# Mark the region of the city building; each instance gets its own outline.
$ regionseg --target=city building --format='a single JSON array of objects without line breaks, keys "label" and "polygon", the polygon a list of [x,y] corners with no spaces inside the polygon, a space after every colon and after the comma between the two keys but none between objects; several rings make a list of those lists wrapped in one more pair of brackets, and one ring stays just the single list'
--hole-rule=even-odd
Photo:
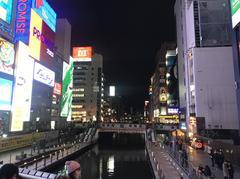
[{"label": "city building", "polygon": [[56,49],[55,52],[55,57],[54,62],[53,69],[55,73],[55,82],[53,94],[52,101],[51,121],[54,121],[56,129],[61,129],[65,127],[65,122],[67,121],[60,117],[60,108],[62,93],[61,88],[62,90],[63,62],[69,63],[67,62],[69,62],[71,47],[71,25],[68,21],[67,19],[57,19],[56,33],[55,42]]},{"label": "city building", "polygon": [[221,135],[232,133],[231,137],[236,136],[239,128],[238,111],[235,85],[232,48],[231,43],[230,23],[229,0],[177,0],[175,4],[175,10],[177,35],[178,66],[180,110],[185,113],[180,114],[186,117],[188,136],[192,137],[195,135],[203,135],[209,137],[213,134],[221,139]]},{"label": "city building", "polygon": [[156,68],[151,80],[151,86],[152,90],[150,102],[150,113],[151,121],[165,125],[173,125],[177,126],[179,122],[178,109],[178,95],[177,64],[176,51],[171,49],[175,49],[175,43],[164,43],[161,48],[158,52],[156,56],[156,60],[157,64]]},{"label": "city building", "polygon": [[[235,78],[236,86],[238,107],[238,111],[240,111],[240,73],[240,62],[239,64],[240,56],[240,23],[239,25],[240,19],[240,2],[235,0],[230,0],[231,13],[232,25],[232,35],[233,53]],[[240,120],[240,116],[238,116],[239,118],[239,122]]]},{"label": "city building", "polygon": [[9,128],[11,117],[11,113],[12,97],[14,81],[14,64],[15,56],[16,50],[15,52],[14,35],[15,18],[16,12],[16,6],[17,0],[12,0],[14,1],[5,1],[0,4],[1,11],[0,18],[0,93],[5,95],[0,95],[0,138],[3,134],[7,134],[9,132]]},{"label": "city building", "polygon": [[[103,75],[102,77],[103,65],[103,59],[102,55],[95,53],[94,52],[92,56],[92,50],[87,53],[91,53],[89,56],[91,58],[88,60],[82,58],[83,52],[77,54],[73,54],[74,61],[73,82],[73,88],[72,111],[72,120],[75,121],[88,122],[92,121],[101,120],[101,110],[103,95],[102,91],[103,91],[102,85]],[[81,58],[76,57],[80,54]]]}]

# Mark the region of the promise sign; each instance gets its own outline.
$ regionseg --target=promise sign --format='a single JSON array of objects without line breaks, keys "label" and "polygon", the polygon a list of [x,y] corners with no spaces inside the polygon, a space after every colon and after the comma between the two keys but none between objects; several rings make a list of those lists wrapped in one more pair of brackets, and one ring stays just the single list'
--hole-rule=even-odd
[{"label": "promise sign", "polygon": [[16,16],[15,25],[15,31],[14,42],[21,41],[25,43],[26,44],[28,44],[29,40],[29,36],[30,20],[30,14],[31,10],[32,0],[17,0]]}]

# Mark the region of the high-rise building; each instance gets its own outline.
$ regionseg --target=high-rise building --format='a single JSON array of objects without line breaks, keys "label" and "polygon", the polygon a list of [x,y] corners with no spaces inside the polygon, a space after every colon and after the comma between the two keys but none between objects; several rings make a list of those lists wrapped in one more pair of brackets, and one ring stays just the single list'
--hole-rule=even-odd
[{"label": "high-rise building", "polygon": [[73,89],[72,112],[72,120],[77,121],[87,122],[92,121],[101,120],[101,107],[103,95],[102,80],[103,80],[102,76],[103,66],[103,58],[101,54],[94,53],[92,56],[90,61],[78,60],[74,59],[73,85]]},{"label": "high-rise building", "polygon": [[177,65],[176,52],[174,43],[164,43],[161,48],[158,52],[156,56],[156,60],[157,64],[153,76],[151,80],[151,84],[152,92],[150,102],[150,112],[151,120],[158,123],[165,125],[173,125],[177,126],[179,122],[178,112],[178,91],[177,84],[178,86],[177,73]]},{"label": "high-rise building", "polygon": [[63,120],[60,116],[60,106],[62,94],[61,95],[62,84],[63,62],[69,62],[71,47],[71,25],[68,21],[67,19],[57,19],[56,33],[55,42],[56,49],[55,54],[55,58],[53,68],[55,72],[55,83],[53,92],[52,103],[51,116],[51,120],[54,121],[57,129],[64,128],[66,120]]},{"label": "high-rise building", "polygon": [[[233,51],[234,63],[234,67],[236,86],[237,95],[238,107],[238,111],[240,111],[240,23],[239,25],[240,19],[240,1],[234,0],[230,0],[231,11],[232,27],[233,31],[232,35]],[[240,116],[238,116],[239,118],[239,122],[240,120]]]},{"label": "high-rise building", "polygon": [[220,135],[220,132],[227,131],[236,132],[239,127],[237,104],[235,86],[233,63],[233,59],[231,43],[229,4],[228,0],[176,0],[175,6],[175,10],[177,33],[178,62],[179,90],[180,107],[182,111],[186,111],[186,119],[189,138],[195,134],[206,135],[210,135],[212,131]]}]

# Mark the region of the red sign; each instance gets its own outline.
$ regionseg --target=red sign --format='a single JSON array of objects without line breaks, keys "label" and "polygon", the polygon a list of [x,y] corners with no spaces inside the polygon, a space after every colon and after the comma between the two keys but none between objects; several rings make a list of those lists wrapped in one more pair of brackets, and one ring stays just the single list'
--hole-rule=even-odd
[{"label": "red sign", "polygon": [[92,47],[73,47],[73,55],[74,61],[91,61],[92,59]]},{"label": "red sign", "polygon": [[42,0],[36,0],[36,2],[35,7],[38,8],[41,6],[42,6],[43,3]]},{"label": "red sign", "polygon": [[54,89],[53,93],[57,95],[61,95],[61,84],[59,83],[55,83],[54,88]]}]

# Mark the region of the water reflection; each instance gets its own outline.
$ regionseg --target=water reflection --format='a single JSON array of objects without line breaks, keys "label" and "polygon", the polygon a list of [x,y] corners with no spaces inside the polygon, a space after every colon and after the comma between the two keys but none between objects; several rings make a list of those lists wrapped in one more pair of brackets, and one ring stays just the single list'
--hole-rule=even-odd
[{"label": "water reflection", "polygon": [[114,174],[114,156],[110,156],[108,159],[107,163],[107,167],[108,175],[111,176]]},{"label": "water reflection", "polygon": [[[105,150],[99,148],[97,144],[93,149],[83,154],[74,160],[79,161],[81,165],[82,172],[82,179],[131,179],[135,178],[148,179],[153,179],[152,175],[147,159],[146,153],[144,149],[140,150]],[[62,169],[58,169],[58,171],[60,170]]]}]

